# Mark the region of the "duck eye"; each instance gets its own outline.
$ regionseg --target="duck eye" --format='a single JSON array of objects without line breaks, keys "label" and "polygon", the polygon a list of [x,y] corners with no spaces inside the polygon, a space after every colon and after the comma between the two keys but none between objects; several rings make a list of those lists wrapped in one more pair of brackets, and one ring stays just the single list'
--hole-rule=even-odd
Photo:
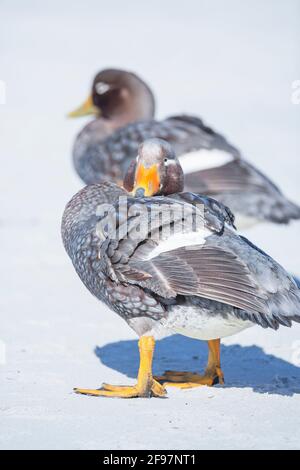
[{"label": "duck eye", "polygon": [[166,164],[168,162],[168,158],[165,158],[164,161]]}]

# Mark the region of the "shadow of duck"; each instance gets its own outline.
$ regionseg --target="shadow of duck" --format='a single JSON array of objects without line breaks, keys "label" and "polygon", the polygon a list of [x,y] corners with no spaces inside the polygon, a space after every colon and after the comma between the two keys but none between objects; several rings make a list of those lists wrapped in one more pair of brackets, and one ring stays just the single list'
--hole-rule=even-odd
[{"label": "shadow of duck", "polygon": [[[254,392],[291,396],[295,393],[300,393],[300,368],[282,359],[266,353],[259,346],[222,345],[221,355],[222,359],[222,367],[226,381],[225,386],[232,388],[252,388]],[[154,366],[153,367],[154,374],[160,374],[167,370],[183,370],[200,372],[206,366],[207,350],[207,343],[178,335],[174,335],[156,342]],[[97,346],[94,351],[96,355],[104,365],[132,378],[136,378],[139,359],[137,340],[127,340],[107,344],[101,347]]]}]

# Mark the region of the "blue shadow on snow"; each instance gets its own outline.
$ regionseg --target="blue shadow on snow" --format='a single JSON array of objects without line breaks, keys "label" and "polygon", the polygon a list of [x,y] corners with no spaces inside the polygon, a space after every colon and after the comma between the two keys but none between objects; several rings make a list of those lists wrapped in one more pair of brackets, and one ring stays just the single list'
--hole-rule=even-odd
[{"label": "blue shadow on snow", "polygon": [[[222,345],[221,356],[226,388],[243,388],[247,387],[252,388],[254,392],[291,396],[295,393],[300,393],[300,368],[282,359],[266,353],[259,346]],[[195,340],[179,335],[174,335],[157,341],[154,360],[154,374],[160,374],[167,370],[183,370],[201,372],[205,367],[207,356],[207,346],[206,342]],[[107,344],[101,347],[95,347],[95,354],[104,365],[132,378],[137,376],[139,357],[137,340],[127,340]]]}]

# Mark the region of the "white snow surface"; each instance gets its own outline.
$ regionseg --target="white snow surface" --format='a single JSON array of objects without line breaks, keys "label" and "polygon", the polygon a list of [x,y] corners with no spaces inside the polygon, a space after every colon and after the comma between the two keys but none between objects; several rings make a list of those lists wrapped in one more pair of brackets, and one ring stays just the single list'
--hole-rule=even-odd
[{"label": "white snow surface", "polygon": [[[300,448],[300,324],[274,332],[255,327],[222,341],[222,361],[226,383],[224,387],[200,388],[185,391],[169,389],[167,399],[107,399],[75,395],[72,387],[99,387],[103,381],[110,383],[134,383],[138,365],[137,339],[125,322],[92,297],[79,280],[63,248],[60,236],[60,220],[65,204],[83,185],[72,168],[71,149],[75,135],[88,120],[66,120],[66,114],[86,98],[93,75],[106,66],[123,67],[137,72],[153,86],[158,104],[158,117],[184,112],[202,116],[208,124],[221,131],[242,150],[245,156],[273,179],[291,199],[300,202],[299,168],[300,146],[299,136],[300,106],[291,102],[292,82],[300,78],[299,39],[299,0],[246,0],[216,0],[131,2],[92,0],[83,2],[57,1],[48,2],[3,0],[0,9],[0,80],[6,84],[6,104],[0,104],[1,200],[0,226],[1,240],[0,427],[0,447],[6,449],[248,449]],[[248,232],[247,236],[283,264],[290,272],[300,275],[299,233],[300,224],[295,222],[288,227],[262,225]],[[154,372],[162,372],[166,369],[201,370],[206,362],[206,344],[177,335],[166,338],[157,343]]]}]

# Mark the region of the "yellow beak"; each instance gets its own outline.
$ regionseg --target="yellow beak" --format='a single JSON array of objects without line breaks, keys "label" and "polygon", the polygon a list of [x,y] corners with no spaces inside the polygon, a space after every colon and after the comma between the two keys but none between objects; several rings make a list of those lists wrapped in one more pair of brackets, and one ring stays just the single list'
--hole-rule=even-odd
[{"label": "yellow beak", "polygon": [[77,117],[79,117],[89,115],[100,115],[101,113],[100,109],[96,107],[93,103],[92,98],[92,96],[89,96],[88,98],[80,107],[73,111],[69,113],[68,114],[67,116],[72,118]]},{"label": "yellow beak", "polygon": [[147,197],[157,194],[159,192],[160,184],[160,179],[158,170],[158,166],[155,164],[150,167],[151,168],[146,168],[143,164],[139,164],[136,170],[134,187],[131,194],[135,195],[137,190],[140,189],[144,189],[144,196]]}]

